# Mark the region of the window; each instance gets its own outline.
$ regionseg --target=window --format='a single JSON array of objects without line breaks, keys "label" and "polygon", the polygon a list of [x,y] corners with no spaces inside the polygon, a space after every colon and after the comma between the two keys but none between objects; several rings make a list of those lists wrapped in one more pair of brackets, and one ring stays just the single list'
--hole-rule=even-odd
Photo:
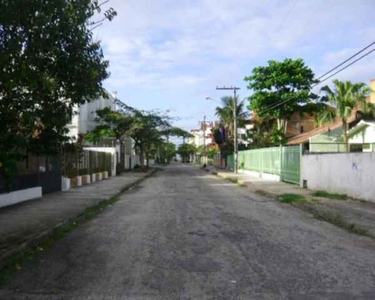
[{"label": "window", "polygon": [[371,149],[371,145],[368,143],[364,144],[363,145],[363,150],[370,150]]},{"label": "window", "polygon": [[300,133],[303,133],[304,131],[304,127],[302,126],[300,126]]},{"label": "window", "polygon": [[350,152],[363,152],[363,144],[351,144],[350,147]]}]

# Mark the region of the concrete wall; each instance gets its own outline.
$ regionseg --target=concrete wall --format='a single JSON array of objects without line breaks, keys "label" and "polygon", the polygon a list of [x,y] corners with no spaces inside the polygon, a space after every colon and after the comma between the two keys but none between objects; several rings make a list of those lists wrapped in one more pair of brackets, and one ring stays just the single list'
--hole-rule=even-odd
[{"label": "concrete wall", "polygon": [[353,197],[370,201],[375,202],[375,186],[374,182],[375,168],[375,153],[338,153],[334,154],[310,154],[302,156],[301,165],[301,186],[303,186],[303,181],[307,180],[307,188],[314,190],[322,190],[333,193],[346,194]]},{"label": "concrete wall", "polygon": [[264,173],[259,172],[255,171],[244,170],[242,169],[238,169],[238,173],[240,174],[244,174],[259,178],[262,178],[266,180],[280,182],[281,180],[281,179],[279,175]]},{"label": "concrete wall", "polygon": [[21,190],[16,191],[8,193],[0,194],[0,207],[3,207],[11,205],[29,200],[42,197],[42,188],[40,187],[35,187],[33,188],[32,188]]}]

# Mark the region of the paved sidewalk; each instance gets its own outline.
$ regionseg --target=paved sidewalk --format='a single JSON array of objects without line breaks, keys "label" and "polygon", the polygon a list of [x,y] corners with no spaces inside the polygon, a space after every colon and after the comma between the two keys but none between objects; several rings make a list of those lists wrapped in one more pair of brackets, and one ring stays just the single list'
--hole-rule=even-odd
[{"label": "paved sidewalk", "polygon": [[44,238],[51,234],[53,230],[65,223],[77,217],[81,214],[88,208],[92,207],[126,190],[132,186],[138,183],[156,171],[152,170],[146,173],[138,172],[128,172],[121,175],[112,177],[89,185],[71,189],[64,192],[58,192],[47,195],[39,199],[32,200],[0,209],[0,269],[3,265],[8,263],[9,258],[18,253],[34,242]]},{"label": "paved sidewalk", "polygon": [[339,214],[343,220],[347,225],[354,224],[359,226],[367,230],[369,235],[375,238],[375,203],[356,200],[337,200],[313,196],[314,191],[302,188],[296,185],[281,182],[273,181],[244,174],[235,174],[232,172],[210,166],[206,169],[212,174],[217,175],[223,178],[228,178],[237,179],[239,184],[246,185],[247,188],[253,192],[258,192],[272,198],[272,197],[277,198],[284,194],[295,194],[304,196],[307,200],[313,200],[320,203],[310,205],[308,208],[317,212],[328,212],[332,215]]}]

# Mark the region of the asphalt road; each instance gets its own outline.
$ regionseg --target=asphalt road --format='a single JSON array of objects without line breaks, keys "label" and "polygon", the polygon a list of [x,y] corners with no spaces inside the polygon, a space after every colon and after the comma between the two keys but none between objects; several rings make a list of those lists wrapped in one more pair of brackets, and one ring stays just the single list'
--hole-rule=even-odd
[{"label": "asphalt road", "polygon": [[94,219],[70,233],[53,247],[43,253],[39,263],[22,269],[8,287],[0,292],[0,299],[186,299],[375,299],[375,240],[358,236],[317,220],[307,213],[287,205],[252,194],[248,190],[217,178],[192,166],[174,165],[146,180],[137,188],[124,194],[121,200]]}]

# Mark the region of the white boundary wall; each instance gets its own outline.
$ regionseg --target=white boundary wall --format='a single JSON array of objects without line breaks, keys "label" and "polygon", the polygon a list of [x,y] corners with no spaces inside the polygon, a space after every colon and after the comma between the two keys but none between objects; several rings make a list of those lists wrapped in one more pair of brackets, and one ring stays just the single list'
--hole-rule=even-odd
[{"label": "white boundary wall", "polygon": [[0,207],[3,207],[11,205],[29,200],[42,197],[42,189],[39,185],[39,187],[30,188],[22,190],[20,190],[8,193],[0,194]]},{"label": "white boundary wall", "polygon": [[240,174],[244,174],[249,175],[255,177],[262,178],[266,180],[280,182],[280,177],[279,175],[264,173],[259,172],[255,171],[244,170],[242,169],[238,169],[238,173]]},{"label": "white boundary wall", "polygon": [[333,193],[345,194],[357,198],[375,202],[375,152],[371,153],[365,153],[346,153],[324,154],[308,154],[302,156],[301,165],[301,186],[303,186],[303,181],[307,180],[307,188],[314,190],[321,190]]}]

